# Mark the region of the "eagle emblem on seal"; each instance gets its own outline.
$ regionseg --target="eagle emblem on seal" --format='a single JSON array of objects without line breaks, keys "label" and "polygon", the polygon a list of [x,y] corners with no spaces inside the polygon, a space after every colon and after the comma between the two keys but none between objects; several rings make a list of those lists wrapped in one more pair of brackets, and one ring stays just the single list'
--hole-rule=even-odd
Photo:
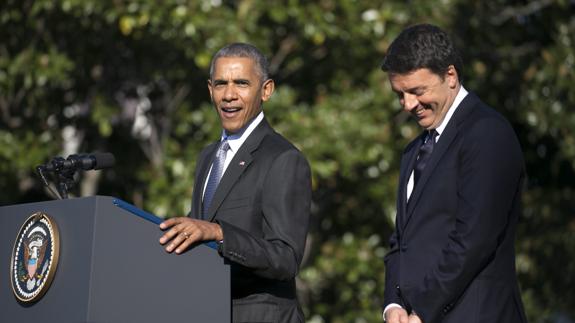
[{"label": "eagle emblem on seal", "polygon": [[28,218],[23,225],[18,235],[14,246],[11,264],[11,276],[12,288],[15,296],[22,302],[29,302],[36,301],[44,295],[52,281],[58,263],[59,253],[59,235],[57,227],[53,220],[48,215],[38,212]]},{"label": "eagle emblem on seal", "polygon": [[43,275],[43,272],[38,273],[38,267],[43,264],[43,261],[47,246],[47,241],[46,232],[40,228],[34,228],[38,230],[30,232],[30,236],[25,239],[24,244],[24,254],[23,265],[26,264],[26,274],[21,276],[21,281],[25,281],[27,289],[31,290],[35,287],[37,280],[41,279]]}]

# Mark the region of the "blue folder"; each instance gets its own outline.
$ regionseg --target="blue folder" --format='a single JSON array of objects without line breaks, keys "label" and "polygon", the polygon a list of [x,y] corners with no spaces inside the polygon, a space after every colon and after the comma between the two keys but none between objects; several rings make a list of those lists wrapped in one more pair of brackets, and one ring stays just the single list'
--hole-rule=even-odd
[{"label": "blue folder", "polygon": [[[163,219],[155,215],[140,209],[122,200],[118,199],[113,199],[113,204],[127,211],[158,225],[164,221]],[[217,250],[217,243],[214,241],[210,241],[203,244],[213,249]]]}]

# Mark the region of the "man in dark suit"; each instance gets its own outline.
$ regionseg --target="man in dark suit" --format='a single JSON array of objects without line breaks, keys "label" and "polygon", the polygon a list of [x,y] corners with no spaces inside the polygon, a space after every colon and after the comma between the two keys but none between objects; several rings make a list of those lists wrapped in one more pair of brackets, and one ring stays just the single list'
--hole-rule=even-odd
[{"label": "man in dark suit", "polygon": [[304,318],[296,297],[295,278],[302,260],[308,227],[311,198],[310,168],[304,156],[288,141],[272,129],[264,117],[262,104],[270,98],[274,90],[274,82],[268,76],[268,62],[258,49],[248,44],[234,43],[219,50],[212,59],[208,88],[223,129],[220,140],[206,147],[201,153],[197,164],[190,216],[167,219],[160,227],[166,231],[160,240],[168,252],[181,253],[195,243],[202,241],[217,241],[219,253],[231,263],[232,283],[233,322],[303,322]]},{"label": "man in dark suit", "polygon": [[392,89],[397,95],[404,110],[410,113],[425,131],[407,146],[402,157],[398,193],[396,228],[390,240],[390,249],[385,258],[386,268],[386,280],[384,300],[384,319],[390,323],[425,322],[476,323],[503,323],[526,322],[515,273],[514,239],[517,222],[521,212],[521,190],[524,177],[524,165],[520,146],[511,126],[499,113],[487,106],[475,95],[466,91],[460,83],[461,59],[446,33],[435,26],[425,24],[408,27],[391,44],[384,59],[382,69],[387,72]]}]

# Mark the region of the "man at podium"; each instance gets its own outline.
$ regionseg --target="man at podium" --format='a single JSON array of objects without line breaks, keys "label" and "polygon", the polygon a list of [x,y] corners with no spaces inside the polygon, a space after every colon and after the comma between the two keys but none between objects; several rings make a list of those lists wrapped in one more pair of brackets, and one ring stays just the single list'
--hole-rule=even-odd
[{"label": "man at podium", "polygon": [[232,314],[233,322],[305,322],[296,295],[295,280],[303,255],[309,220],[311,197],[310,167],[303,154],[269,125],[262,110],[263,102],[269,100],[274,90],[274,82],[268,75],[268,62],[264,55],[252,45],[241,43],[233,43],[222,48],[212,57],[208,87],[215,110],[219,117],[222,128],[221,138],[201,151],[196,168],[191,211],[188,217],[170,218],[159,226],[165,232],[159,242],[166,246],[166,251],[180,254],[194,244],[203,241],[217,241],[219,254],[230,262],[231,270],[231,290],[233,309]]}]

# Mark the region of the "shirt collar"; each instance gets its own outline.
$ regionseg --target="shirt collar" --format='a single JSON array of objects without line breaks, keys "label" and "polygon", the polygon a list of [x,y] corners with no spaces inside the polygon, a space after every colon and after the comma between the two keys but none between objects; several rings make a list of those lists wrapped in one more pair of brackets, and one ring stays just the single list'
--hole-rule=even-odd
[{"label": "shirt collar", "polygon": [[452,104],[448,110],[446,115],[444,119],[439,126],[435,129],[438,133],[437,137],[441,136],[446,127],[449,122],[455,111],[466,96],[469,92],[462,86],[460,86],[460,88]]},{"label": "shirt collar", "polygon": [[225,132],[225,130],[222,131],[221,140],[227,139],[230,149],[235,154],[239,149],[256,127],[260,124],[264,117],[263,111],[261,111],[243,130],[236,133],[228,136]]}]

